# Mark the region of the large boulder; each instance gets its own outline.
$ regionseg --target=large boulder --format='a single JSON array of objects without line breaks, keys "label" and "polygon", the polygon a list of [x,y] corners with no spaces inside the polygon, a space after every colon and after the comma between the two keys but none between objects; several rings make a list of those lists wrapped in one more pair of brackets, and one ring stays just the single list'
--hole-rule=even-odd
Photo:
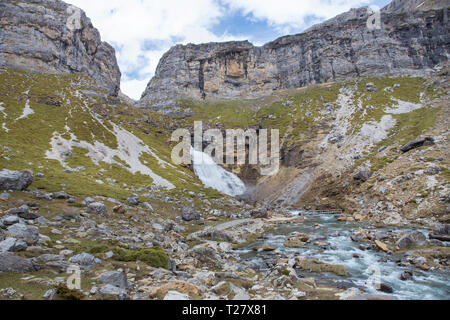
[{"label": "large boulder", "polygon": [[30,186],[33,181],[33,175],[30,171],[24,170],[26,171],[13,171],[5,169],[0,172],[0,190],[9,190],[20,191],[24,190],[29,186]]},{"label": "large boulder", "polygon": [[401,151],[405,153],[413,149],[428,145],[433,145],[434,143],[434,139],[431,137],[427,136],[423,136],[409,142],[401,148]]},{"label": "large boulder", "polygon": [[426,244],[427,243],[426,238],[424,234],[418,231],[414,231],[416,232],[411,232],[401,237],[396,243],[396,244],[400,249],[404,249],[412,247],[422,246]]},{"label": "large boulder", "polygon": [[23,240],[29,245],[33,245],[39,241],[39,230],[37,227],[31,226],[26,225],[22,223],[16,223],[18,224],[11,225],[7,230],[7,235]]},{"label": "large boulder", "polygon": [[26,259],[15,255],[9,252],[0,253],[0,272],[20,273],[29,272],[33,272],[37,271],[37,267],[32,259]]}]

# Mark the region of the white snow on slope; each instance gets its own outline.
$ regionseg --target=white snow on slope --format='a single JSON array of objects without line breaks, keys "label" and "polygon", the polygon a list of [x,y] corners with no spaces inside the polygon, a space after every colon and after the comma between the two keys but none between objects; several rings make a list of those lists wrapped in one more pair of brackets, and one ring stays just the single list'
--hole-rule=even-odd
[{"label": "white snow on slope", "polygon": [[[0,102],[0,113],[3,114],[4,119],[5,118],[7,118],[7,115],[5,111],[5,108],[3,107],[4,103],[2,102]],[[9,132],[9,130],[6,126],[6,123],[2,123],[2,128],[4,131]]]},{"label": "white snow on slope", "polygon": [[[91,158],[94,163],[105,162],[111,164],[116,164],[126,169],[130,172],[134,174],[139,172],[152,178],[155,185],[169,189],[173,189],[176,187],[167,180],[156,174],[148,167],[143,164],[140,160],[141,155],[145,153],[154,154],[154,152],[137,137],[130,132],[117,126],[116,124],[110,122],[113,127],[114,131],[110,131],[117,137],[118,149],[113,149],[98,141],[93,144],[83,141],[78,142],[76,137],[72,132],[70,140],[64,138],[58,132],[54,132],[51,142],[52,148],[46,152],[46,158],[59,161],[63,167],[68,168],[62,153],[69,151],[74,147],[84,148],[88,151],[86,155]],[[114,160],[114,157],[118,157],[122,161],[128,165],[126,167],[118,161]],[[160,163],[165,164],[160,158]]]}]

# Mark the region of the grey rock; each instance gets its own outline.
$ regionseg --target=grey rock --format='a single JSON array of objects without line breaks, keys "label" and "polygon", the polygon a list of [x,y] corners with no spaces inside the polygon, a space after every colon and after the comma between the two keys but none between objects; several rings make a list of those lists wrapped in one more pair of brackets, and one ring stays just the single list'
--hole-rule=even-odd
[{"label": "grey rock", "polygon": [[[91,21],[81,9],[63,2],[50,0],[25,1],[2,0],[0,4],[0,19],[2,23],[2,28],[0,34],[0,66],[15,68],[38,73],[73,74],[83,74],[89,76],[97,82],[100,87],[104,88],[112,95],[117,95],[119,91],[121,74],[116,60],[114,48],[101,40],[98,30],[93,27]],[[59,106],[58,102],[51,102],[54,106]]]},{"label": "grey rock", "polygon": [[434,144],[434,140],[432,137],[426,136],[424,136],[417,139],[411,141],[402,147],[401,146],[401,151],[405,153],[416,148],[422,147],[423,146],[432,145]]},{"label": "grey rock", "polygon": [[0,253],[0,272],[22,273],[27,272],[34,272],[38,270],[34,263],[32,259],[26,259],[15,255],[9,252]]},{"label": "grey rock", "polygon": [[85,198],[82,202],[82,205],[86,207],[90,204],[95,202],[95,199],[91,197],[89,197]]},{"label": "grey rock", "polygon": [[431,239],[443,241],[448,242],[450,242],[450,225],[448,224],[446,224],[436,229],[434,232],[430,233],[429,238]]},{"label": "grey rock", "polygon": [[357,77],[408,74],[415,75],[432,68],[439,63],[447,61],[449,53],[447,20],[446,5],[426,11],[420,9],[404,12],[385,10],[382,17],[382,26],[380,30],[368,31],[367,24],[368,19],[374,12],[366,7],[352,10],[311,28],[300,34],[282,37],[261,47],[257,47],[246,41],[218,43],[178,45],[170,49],[161,59],[154,76],[149,83],[140,101],[141,107],[158,107],[171,106],[172,112],[176,112],[177,101],[181,99],[199,100],[204,99],[253,99],[272,94],[274,90],[297,88],[313,84],[352,79]]},{"label": "grey rock", "polygon": [[107,209],[105,205],[103,203],[97,202],[92,202],[94,203],[90,203],[87,207],[87,211],[90,213],[102,214],[106,214],[107,213]]},{"label": "grey rock", "polygon": [[32,245],[38,242],[39,240],[39,229],[36,227],[32,226],[28,226],[24,224],[20,223],[8,227],[7,231],[7,235],[23,240],[27,243],[27,244]]},{"label": "grey rock", "polygon": [[24,205],[18,208],[14,208],[8,211],[8,215],[16,215],[23,219],[28,220],[34,220],[40,217],[39,216],[39,215],[33,212],[30,212],[30,208],[26,205]]},{"label": "grey rock", "polygon": [[23,240],[20,240],[10,237],[1,242],[0,243],[0,253],[7,252],[17,252],[26,250],[28,246],[27,245]]},{"label": "grey rock", "polygon": [[81,253],[70,258],[68,262],[73,263],[79,265],[83,267],[90,267],[101,262],[101,260],[88,253]]},{"label": "grey rock", "polygon": [[65,191],[61,191],[59,192],[53,193],[53,199],[63,199],[65,200],[70,198],[70,197]]},{"label": "grey rock", "polygon": [[120,300],[124,300],[127,299],[128,295],[128,292],[125,290],[118,287],[114,286],[110,284],[105,284],[107,285],[102,286],[100,290],[100,294],[107,297],[107,298],[112,297]]},{"label": "grey rock", "polygon": [[411,247],[421,246],[426,244],[426,237],[421,232],[417,231],[413,232],[411,232],[405,235],[399,239],[396,243],[397,246],[401,249],[403,249]]},{"label": "grey rock", "polygon": [[1,219],[0,220],[1,223],[6,226],[10,226],[14,224],[19,223],[20,221],[19,217],[14,215],[8,215],[10,216],[6,216]]},{"label": "grey rock", "polygon": [[405,271],[401,274],[400,279],[400,280],[404,281],[411,280],[413,277],[413,273],[410,271]]},{"label": "grey rock", "polygon": [[[33,181],[33,174],[29,171],[13,171],[5,169],[0,172],[0,190],[7,190],[20,191],[25,190],[29,186],[30,186]],[[0,3],[0,8],[2,7],[2,3]],[[0,14],[0,21],[1,19],[1,12]],[[1,63],[1,57],[0,59],[0,65]],[[1,39],[1,32],[0,37]],[[1,53],[1,48],[0,51]]]},{"label": "grey rock", "polygon": [[181,216],[184,221],[192,221],[199,220],[200,218],[200,214],[197,212],[196,211],[194,207],[183,207],[182,209]]},{"label": "grey rock", "polygon": [[128,288],[129,285],[125,273],[116,271],[112,271],[110,272],[106,272],[101,275],[98,279],[99,281],[103,283],[112,285],[119,288],[124,289]]},{"label": "grey rock", "polygon": [[133,194],[127,198],[127,202],[131,205],[138,205],[139,203],[139,198],[137,194]]}]

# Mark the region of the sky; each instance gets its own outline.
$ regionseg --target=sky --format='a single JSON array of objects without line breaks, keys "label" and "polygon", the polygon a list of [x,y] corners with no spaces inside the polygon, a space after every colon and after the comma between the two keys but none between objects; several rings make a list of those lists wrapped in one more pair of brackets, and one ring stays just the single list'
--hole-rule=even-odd
[{"label": "sky", "polygon": [[261,45],[284,35],[300,33],[311,26],[351,9],[363,6],[370,6],[376,10],[388,4],[391,0],[65,0],[84,10],[94,25],[101,32],[102,40],[109,43],[115,48],[119,66],[122,72],[121,91],[133,99],[139,99],[149,81],[153,76],[159,61],[163,54],[176,44],[218,42],[236,40],[248,40],[255,45]]}]

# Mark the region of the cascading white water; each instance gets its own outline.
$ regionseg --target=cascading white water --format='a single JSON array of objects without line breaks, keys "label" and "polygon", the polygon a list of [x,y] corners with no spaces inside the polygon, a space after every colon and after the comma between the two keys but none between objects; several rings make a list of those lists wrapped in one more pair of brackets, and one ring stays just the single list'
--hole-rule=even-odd
[{"label": "cascading white water", "polygon": [[198,151],[191,147],[191,158],[193,163],[194,171],[206,187],[212,188],[220,192],[234,197],[245,193],[246,187],[242,180],[236,175],[227,171],[215,163],[213,159],[208,155],[202,152]]}]

